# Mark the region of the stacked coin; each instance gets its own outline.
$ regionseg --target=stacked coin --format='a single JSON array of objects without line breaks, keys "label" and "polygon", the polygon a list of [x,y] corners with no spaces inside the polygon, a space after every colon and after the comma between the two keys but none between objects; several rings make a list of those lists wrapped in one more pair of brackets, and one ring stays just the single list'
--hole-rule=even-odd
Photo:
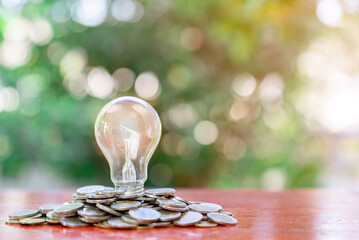
[{"label": "stacked coin", "polygon": [[147,190],[142,194],[131,194],[116,190],[113,188],[100,185],[92,185],[79,188],[69,201],[62,204],[41,206],[38,210],[27,210],[19,211],[9,214],[9,218],[5,223],[12,224],[22,224],[35,225],[48,223],[51,224],[60,224],[67,227],[78,227],[91,225],[103,228],[126,229],[141,229],[159,227],[179,226],[214,227],[218,225],[235,225],[237,222],[232,213],[224,211],[220,205],[212,203],[196,202],[186,200],[174,195],[176,189],[170,188],[160,188]]}]

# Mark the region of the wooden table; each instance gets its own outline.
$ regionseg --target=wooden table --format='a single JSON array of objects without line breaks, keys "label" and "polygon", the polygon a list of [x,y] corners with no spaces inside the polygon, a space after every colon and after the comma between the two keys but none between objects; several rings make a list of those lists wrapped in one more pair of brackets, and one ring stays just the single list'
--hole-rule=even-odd
[{"label": "wooden table", "polygon": [[19,210],[36,208],[41,205],[66,202],[71,196],[74,190],[49,191],[36,191],[4,190],[0,191],[0,240],[33,239],[59,239],[63,240],[70,239],[146,239],[150,240],[163,239],[289,239],[359,239],[359,197],[357,193],[340,190],[288,190],[280,192],[270,192],[254,190],[225,190],[203,189],[179,189],[176,194],[186,199],[217,203],[223,206],[225,210],[233,212],[238,220],[238,224],[234,226],[220,226],[212,228],[176,227],[135,230],[127,230],[105,229],[94,227],[68,228],[58,225],[29,226],[13,225],[5,225],[8,213]]}]

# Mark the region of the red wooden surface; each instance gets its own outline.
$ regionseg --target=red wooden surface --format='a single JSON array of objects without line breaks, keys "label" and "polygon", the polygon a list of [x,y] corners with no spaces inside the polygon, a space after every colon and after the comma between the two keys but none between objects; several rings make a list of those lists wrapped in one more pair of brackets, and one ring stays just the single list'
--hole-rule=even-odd
[{"label": "red wooden surface", "polygon": [[229,227],[221,226],[210,228],[178,227],[146,229],[138,230],[126,230],[104,229],[96,227],[68,228],[56,225],[32,226],[10,225],[4,224],[8,214],[17,210],[32,209],[45,204],[61,203],[67,201],[71,196],[73,190],[49,191],[34,191],[4,190],[0,192],[0,239],[8,240],[25,239],[103,239],[146,239],[150,240],[161,239],[285,239],[359,239],[359,194],[352,192],[337,190],[290,190],[279,192],[269,192],[253,190],[224,190],[202,189],[181,189],[177,191],[177,195],[189,200],[205,201],[221,204],[225,210],[233,212],[238,220],[238,225]]}]

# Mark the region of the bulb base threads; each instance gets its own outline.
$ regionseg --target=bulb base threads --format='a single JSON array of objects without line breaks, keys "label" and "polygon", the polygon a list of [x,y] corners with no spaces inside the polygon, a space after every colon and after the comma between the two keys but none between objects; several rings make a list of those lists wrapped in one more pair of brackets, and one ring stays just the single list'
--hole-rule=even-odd
[{"label": "bulb base threads", "polygon": [[128,195],[128,196],[144,194],[144,184],[142,183],[135,183],[131,184],[125,183],[127,184],[122,183],[124,184],[115,184],[115,189],[118,190],[122,190],[126,191],[122,194],[125,196]]}]

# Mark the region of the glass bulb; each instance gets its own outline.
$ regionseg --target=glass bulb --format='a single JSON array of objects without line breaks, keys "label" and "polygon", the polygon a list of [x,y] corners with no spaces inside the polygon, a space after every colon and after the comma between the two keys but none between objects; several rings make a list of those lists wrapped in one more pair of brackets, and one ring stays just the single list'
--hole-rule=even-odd
[{"label": "glass bulb", "polygon": [[155,150],[160,140],[161,134],[161,122],[157,113],[150,104],[138,98],[132,97],[120,97],[110,102],[102,108],[96,119],[95,128],[95,134],[96,140],[101,150],[109,163],[111,172],[111,179],[117,189],[126,190],[125,195],[130,195],[142,193],[144,184],[147,178],[147,170],[149,161]]}]

